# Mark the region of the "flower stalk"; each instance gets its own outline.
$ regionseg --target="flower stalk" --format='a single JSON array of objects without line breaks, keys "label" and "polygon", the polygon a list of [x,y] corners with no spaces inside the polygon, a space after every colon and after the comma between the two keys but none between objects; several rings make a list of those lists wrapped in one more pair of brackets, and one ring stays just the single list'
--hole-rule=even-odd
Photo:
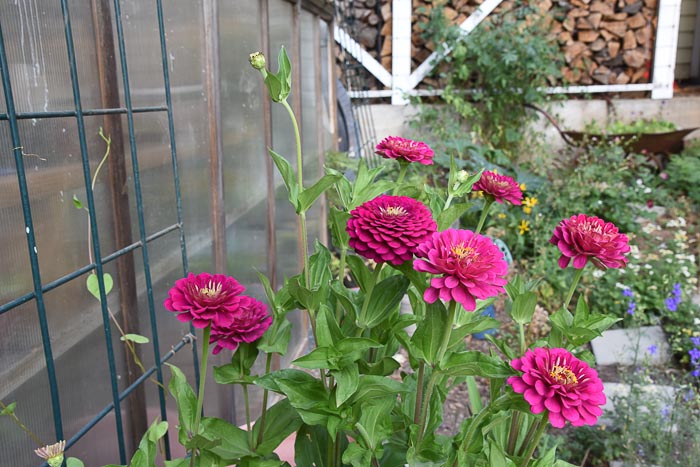
[{"label": "flower stalk", "polygon": [[[202,348],[202,356],[200,370],[199,386],[198,391],[194,425],[193,426],[193,434],[194,436],[198,435],[201,422],[203,407],[204,395],[206,378],[209,352],[209,343],[211,332],[211,323],[203,329]],[[195,463],[195,448],[193,448],[191,454],[191,459],[190,466],[194,467]]]},{"label": "flower stalk", "polygon": [[542,416],[539,420],[539,424],[536,432],[533,439],[529,443],[526,453],[521,464],[521,467],[527,467],[542,436],[548,424],[547,417],[547,411],[545,411]]}]

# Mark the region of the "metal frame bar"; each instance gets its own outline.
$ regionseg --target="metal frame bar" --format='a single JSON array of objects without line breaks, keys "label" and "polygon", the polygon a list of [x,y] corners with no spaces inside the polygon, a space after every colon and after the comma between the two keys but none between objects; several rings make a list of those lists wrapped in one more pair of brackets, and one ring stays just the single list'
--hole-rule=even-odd
[{"label": "metal frame bar", "polygon": [[[0,121],[7,121],[9,125],[27,239],[33,286],[33,291],[0,306],[0,316],[32,300],[36,302],[50,392],[55,435],[57,440],[65,439],[56,371],[44,298],[45,293],[89,272],[97,273],[104,334],[111,380],[112,402],[68,440],[67,449],[73,445],[110,412],[114,411],[120,461],[123,465],[127,462],[121,410],[121,401],[142,387],[142,383],[156,373],[159,384],[163,383],[162,364],[194,338],[192,326],[189,335],[162,357],[160,353],[147,244],[179,229],[179,240],[184,274],[188,271],[186,244],[182,218],[182,208],[166,44],[162,0],[156,0],[160,46],[166,105],[137,107],[132,106],[123,29],[121,21],[120,0],[113,0],[122,77],[125,93],[125,106],[90,109],[83,109],[82,104],[70,12],[67,0],[60,1],[73,98],[73,109],[41,112],[16,112],[2,28],[0,24],[0,74],[6,106],[6,113],[0,113]],[[24,167],[19,121],[30,119],[60,118],[71,117],[76,119],[87,205],[90,216],[91,249],[96,260],[48,284],[42,283],[29,194]],[[86,116],[127,115],[139,227],[139,239],[105,257],[101,255],[94,197],[91,188],[91,177],[85,120]],[[131,383],[126,389],[120,392],[117,376],[110,321],[103,277],[103,266],[112,261],[119,260],[137,249],[142,250],[155,364]],[[177,213],[177,222],[151,235],[146,234],[143,209],[133,115],[152,112],[167,112],[168,124]],[[159,386],[161,418],[167,420],[164,390]],[[196,348],[193,344],[194,369],[198,380],[199,367]],[[170,446],[166,433],[165,458],[170,459]]]}]

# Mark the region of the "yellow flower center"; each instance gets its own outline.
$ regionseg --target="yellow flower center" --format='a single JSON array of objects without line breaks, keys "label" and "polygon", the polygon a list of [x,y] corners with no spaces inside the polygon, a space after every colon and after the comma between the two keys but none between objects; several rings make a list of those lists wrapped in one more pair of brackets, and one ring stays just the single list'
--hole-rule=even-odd
[{"label": "yellow flower center", "polygon": [[387,207],[382,207],[381,206],[380,211],[383,215],[395,217],[396,216],[403,216],[407,214],[406,209],[401,206],[389,206]]},{"label": "yellow flower center", "polygon": [[575,374],[569,369],[563,366],[558,365],[554,365],[550,372],[550,377],[551,377],[561,384],[570,385],[575,385],[579,382]]},{"label": "yellow flower center", "polygon": [[460,244],[452,246],[451,251],[457,258],[461,260],[467,259],[474,259],[479,256],[475,249],[469,246],[465,246],[464,244]]},{"label": "yellow flower center", "polygon": [[214,283],[213,281],[210,281],[206,287],[196,287],[197,294],[202,298],[207,298],[209,299],[217,297],[221,292],[223,287],[221,283],[219,282]]}]

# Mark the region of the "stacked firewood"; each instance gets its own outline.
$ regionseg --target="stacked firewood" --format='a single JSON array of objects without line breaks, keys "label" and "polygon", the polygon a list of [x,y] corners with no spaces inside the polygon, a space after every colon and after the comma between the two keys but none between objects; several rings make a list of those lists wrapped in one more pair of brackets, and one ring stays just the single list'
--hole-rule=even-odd
[{"label": "stacked firewood", "polygon": [[[566,82],[570,84],[623,84],[648,82],[652,57],[656,24],[657,0],[535,0],[553,36],[560,45],[565,63],[561,71]],[[387,69],[391,71],[392,31],[392,21],[391,0],[354,0],[353,5],[356,23],[353,34],[358,42]],[[412,56],[414,70],[435,50],[435,45],[423,37],[433,8],[439,8],[450,24],[460,24],[475,11],[484,0],[413,0],[412,35]],[[496,11],[513,9],[513,0],[504,0]],[[428,78],[424,84],[435,86],[439,84]]]}]

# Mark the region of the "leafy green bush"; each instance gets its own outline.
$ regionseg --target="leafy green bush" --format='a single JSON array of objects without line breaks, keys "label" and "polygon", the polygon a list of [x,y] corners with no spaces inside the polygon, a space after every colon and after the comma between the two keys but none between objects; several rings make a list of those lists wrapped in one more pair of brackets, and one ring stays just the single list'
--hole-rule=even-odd
[{"label": "leafy green bush", "polygon": [[[481,144],[497,152],[486,152],[490,163],[503,164],[518,158],[518,150],[525,139],[525,126],[537,117],[525,107],[529,104],[542,104],[551,98],[544,90],[559,78],[563,55],[557,44],[548,33],[537,10],[525,2],[519,2],[511,9],[490,15],[480,26],[478,30],[465,37],[462,30],[456,26],[447,26],[440,8],[433,8],[432,20],[426,31],[426,39],[440,45],[437,50],[444,58],[445,65],[440,68],[440,77],[447,81],[441,98],[447,107],[424,107],[421,114],[422,126],[433,131],[437,129],[447,137],[439,139],[455,144],[467,128],[472,133],[468,142]],[[456,147],[452,147],[461,154],[466,147]]]},{"label": "leafy green bush", "polygon": [[682,154],[670,156],[670,161],[666,169],[669,182],[673,184],[675,188],[687,196],[694,202],[696,206],[700,205],[700,142],[696,142],[685,149]]}]

